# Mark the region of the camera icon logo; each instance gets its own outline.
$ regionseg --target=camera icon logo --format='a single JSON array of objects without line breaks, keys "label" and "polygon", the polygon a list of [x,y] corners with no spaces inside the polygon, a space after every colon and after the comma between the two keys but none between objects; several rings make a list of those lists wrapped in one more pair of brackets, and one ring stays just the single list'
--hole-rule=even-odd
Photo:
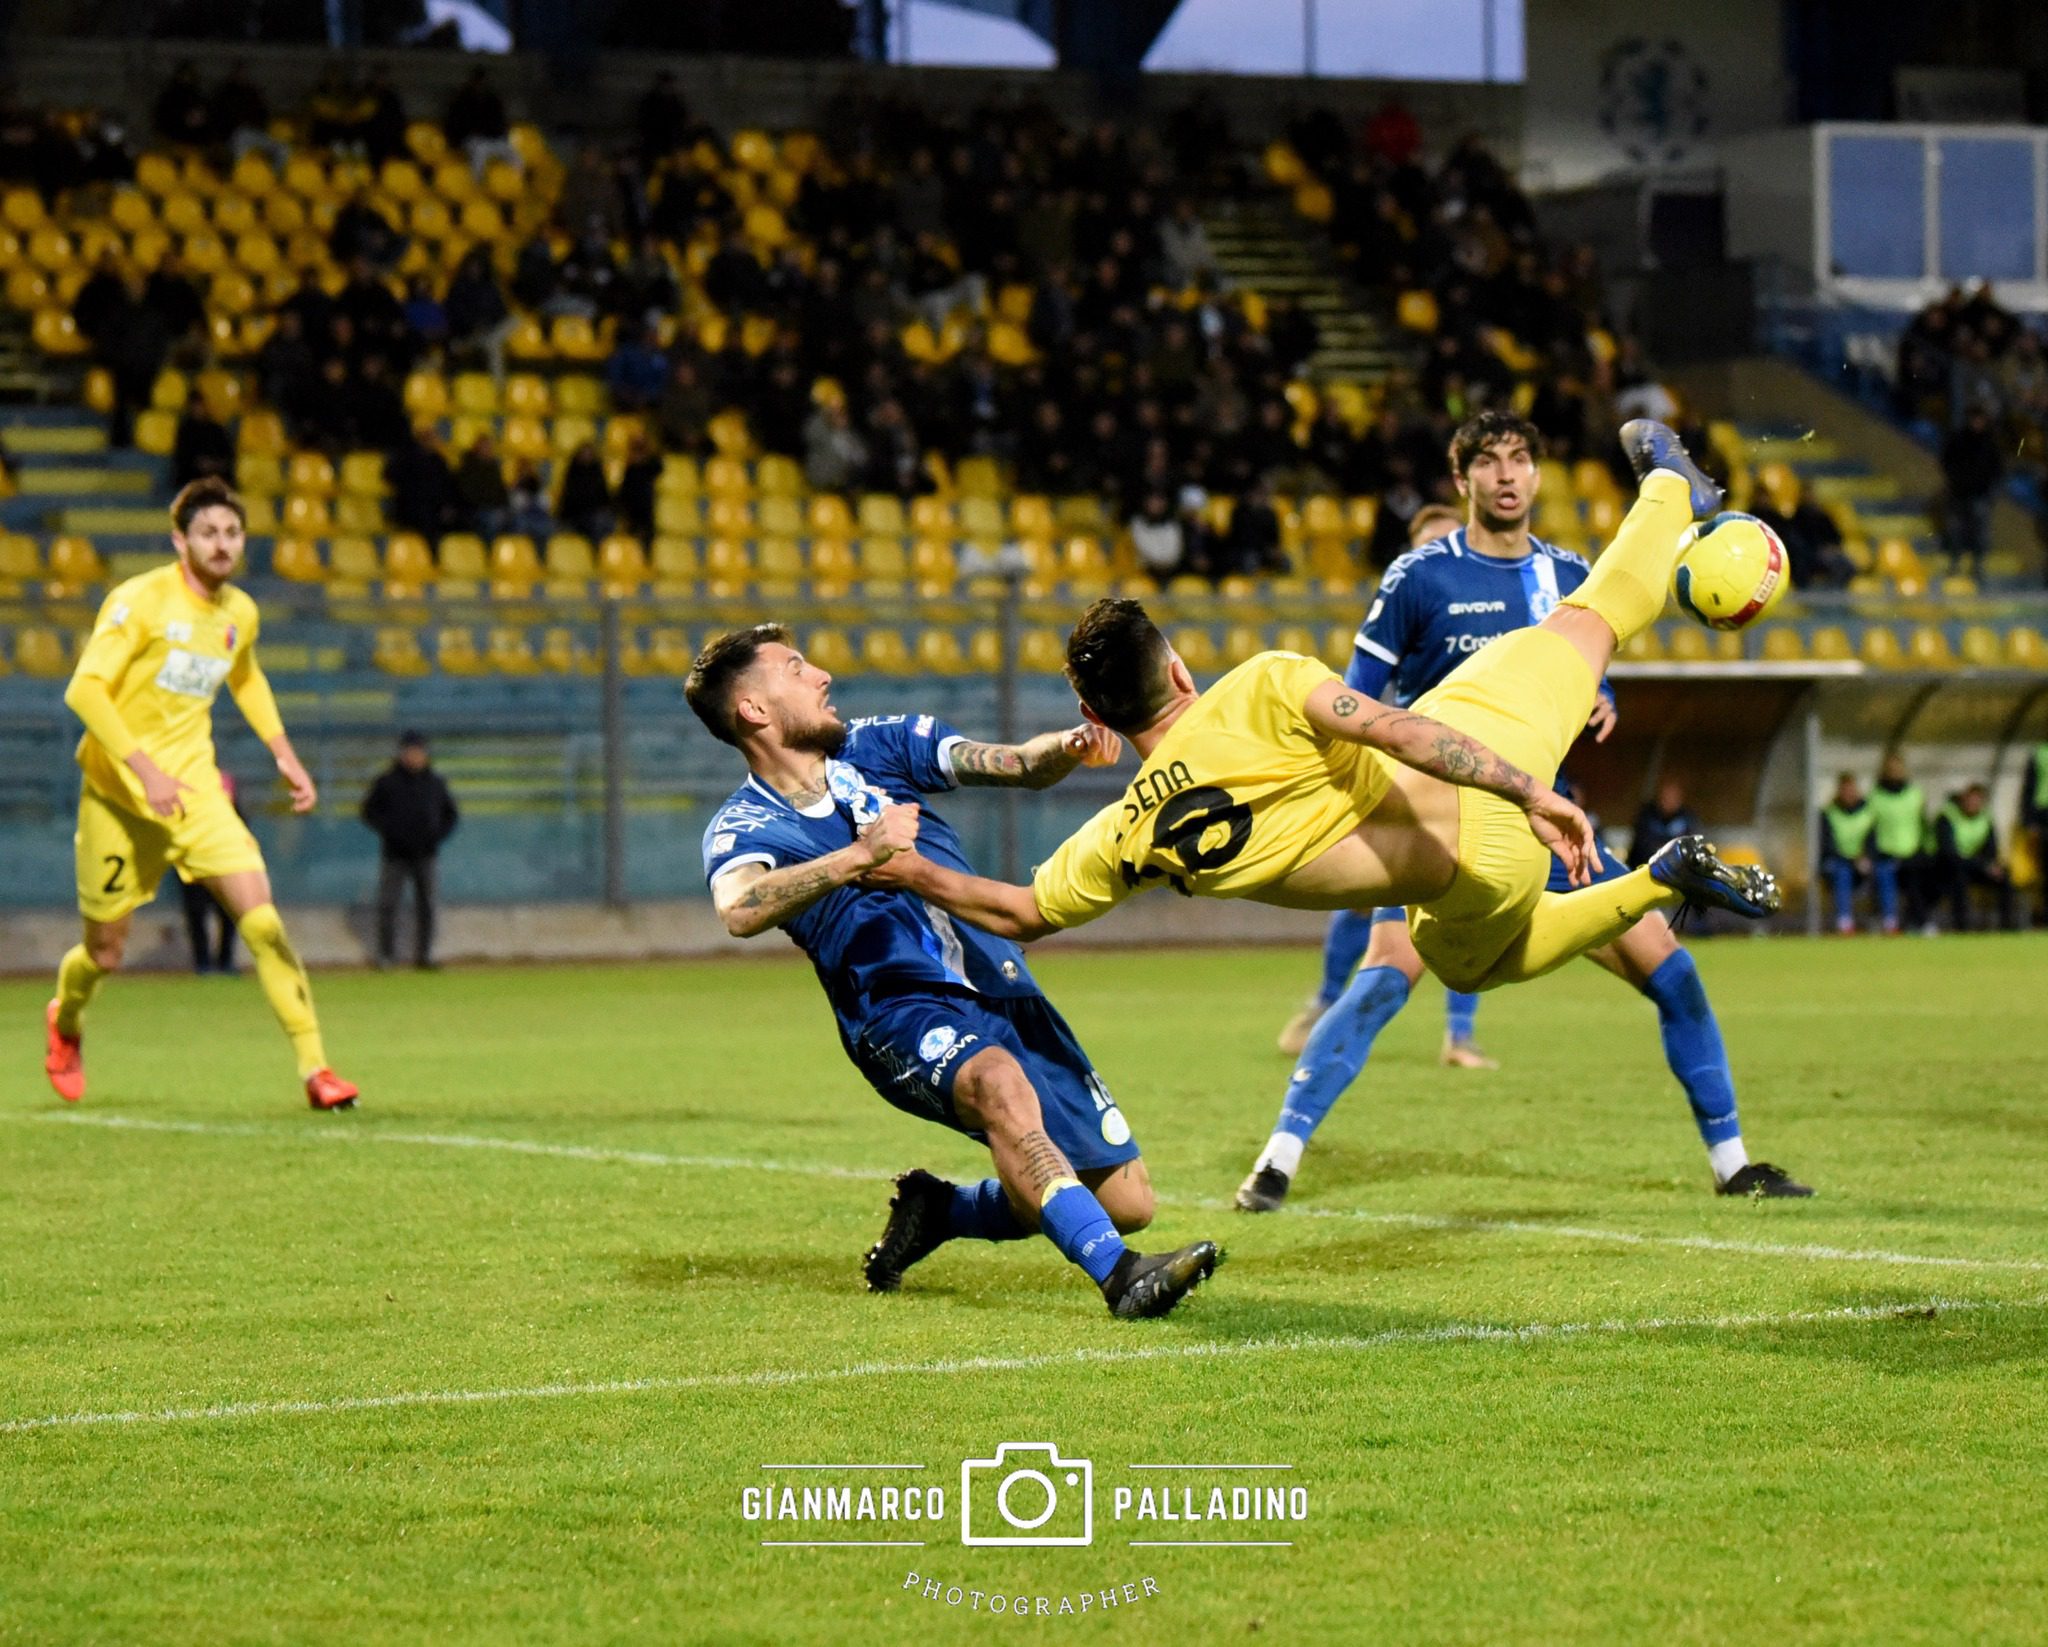
[{"label": "camera icon logo", "polygon": [[1062,1457],[1053,1443],[1003,1442],[989,1460],[964,1460],[961,1467],[962,1544],[972,1546],[1085,1546],[1092,1543],[1092,1461]]}]

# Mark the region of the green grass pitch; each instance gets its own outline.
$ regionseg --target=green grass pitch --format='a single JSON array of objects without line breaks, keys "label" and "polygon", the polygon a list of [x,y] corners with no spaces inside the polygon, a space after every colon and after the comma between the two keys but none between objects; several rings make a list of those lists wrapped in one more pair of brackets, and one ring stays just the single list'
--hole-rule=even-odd
[{"label": "green grass pitch", "polygon": [[[308,1115],[260,996],[248,980],[114,979],[89,1023],[89,1102],[69,1115],[44,1090],[35,1058],[43,983],[0,983],[16,1054],[0,1093],[0,1642],[384,1643],[1077,1641],[1625,1642],[2038,1640],[2048,1609],[2048,1209],[2042,1196],[2048,1059],[2038,939],[1702,944],[1700,963],[1733,1045],[1750,1147],[1820,1187],[1811,1204],[1717,1202],[1647,1005],[1589,967],[1486,998],[1479,1027],[1499,1074],[1439,1070],[1440,995],[1426,985],[1322,1133],[1286,1213],[1256,1220],[1224,1209],[1270,1123],[1287,1069],[1271,1038],[1314,974],[1309,952],[1046,953],[1038,969],[1133,1120],[1163,1202],[1154,1240],[1216,1236],[1229,1252],[1214,1280],[1168,1322],[1118,1324],[1044,1242],[945,1248],[891,1298],[866,1297],[857,1275],[896,1169],[978,1172],[970,1144],[890,1111],[844,1064],[810,971],[795,961],[318,978],[336,1064],[366,1089],[358,1114]],[[912,1463],[947,1496],[943,1522],[810,1535],[926,1539],[920,1548],[763,1548],[793,1529],[742,1519],[745,1488],[816,1483],[766,1463]],[[1006,1441],[1049,1441],[1094,1465],[1091,1547],[964,1548],[959,1466]],[[1117,1487],[1299,1486],[1306,1519],[1257,1527],[1112,1518]],[[1262,1477],[1132,1471],[1156,1462],[1292,1464]],[[1285,1538],[1290,1547],[1163,1548],[1134,1538]]]}]

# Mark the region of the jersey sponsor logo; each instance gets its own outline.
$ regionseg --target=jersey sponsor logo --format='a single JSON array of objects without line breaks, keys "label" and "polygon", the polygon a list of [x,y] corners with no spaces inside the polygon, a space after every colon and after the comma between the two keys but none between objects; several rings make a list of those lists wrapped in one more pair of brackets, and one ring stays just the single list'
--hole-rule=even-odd
[{"label": "jersey sponsor logo", "polygon": [[211,701],[227,674],[230,666],[226,660],[201,657],[180,648],[172,648],[154,681],[158,689],[191,698]]},{"label": "jersey sponsor logo", "polygon": [[889,795],[868,782],[858,769],[844,762],[827,760],[827,788],[835,801],[848,809],[857,825],[866,825],[878,820],[884,807],[891,804]]},{"label": "jersey sponsor logo", "polygon": [[1447,610],[1448,615],[1455,616],[1494,613],[1504,613],[1508,610],[1506,602],[1498,600],[1490,601],[1460,602],[1449,603]]},{"label": "jersey sponsor logo", "polygon": [[718,856],[733,851],[737,843],[737,836],[735,832],[728,831],[714,835],[711,844],[711,855]]},{"label": "jersey sponsor logo", "polygon": [[190,643],[193,637],[192,625],[185,621],[172,621],[166,625],[165,632],[168,641]]},{"label": "jersey sponsor logo", "polygon": [[926,1032],[919,1042],[919,1055],[927,1063],[940,1057],[958,1038],[958,1031],[951,1025],[940,1025]]},{"label": "jersey sponsor logo", "polygon": [[1463,634],[1444,637],[1444,646],[1447,653],[1470,654],[1480,651],[1500,637],[1499,635],[1484,635]]},{"label": "jersey sponsor logo", "polygon": [[931,1065],[927,1079],[934,1088],[941,1084],[947,1070],[965,1053],[968,1048],[979,1041],[980,1037],[974,1033],[969,1033],[948,1044],[935,1059],[927,1057],[926,1062]]},{"label": "jersey sponsor logo", "polygon": [[929,738],[934,730],[935,718],[929,714],[918,716],[913,724],[913,734],[921,738]]}]

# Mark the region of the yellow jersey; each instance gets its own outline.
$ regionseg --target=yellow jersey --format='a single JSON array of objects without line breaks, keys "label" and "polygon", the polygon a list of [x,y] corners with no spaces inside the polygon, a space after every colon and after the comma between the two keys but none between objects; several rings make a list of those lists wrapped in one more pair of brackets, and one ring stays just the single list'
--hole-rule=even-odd
[{"label": "yellow jersey", "polygon": [[[219,787],[210,715],[219,687],[226,682],[253,729],[266,743],[283,731],[272,695],[255,658],[258,609],[246,592],[227,585],[211,601],[192,591],[176,561],[115,586],[106,599],[72,677],[101,681],[132,741],[167,773],[209,793]],[[131,749],[112,749],[89,729],[78,745],[76,757],[89,782],[99,793],[146,815],[142,786],[124,759]]]},{"label": "yellow jersey", "polygon": [[1141,888],[1164,883],[1187,895],[1235,899],[1266,889],[1312,861],[1361,824],[1393,782],[1390,762],[1373,749],[1318,734],[1304,713],[1307,698],[1334,673],[1318,661],[1285,651],[1259,654],[1221,678],[1180,716],[1120,799],[1100,811],[1035,871],[1031,886],[1044,920],[1061,929],[1092,921]]}]

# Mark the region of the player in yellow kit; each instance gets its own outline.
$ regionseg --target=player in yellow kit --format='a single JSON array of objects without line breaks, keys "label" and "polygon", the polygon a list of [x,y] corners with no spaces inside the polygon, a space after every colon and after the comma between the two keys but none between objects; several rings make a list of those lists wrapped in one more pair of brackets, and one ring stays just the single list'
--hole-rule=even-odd
[{"label": "player in yellow kit", "polygon": [[259,847],[225,792],[215,759],[210,711],[219,687],[225,682],[246,720],[272,752],[297,812],[309,812],[318,800],[314,784],[293,751],[255,653],[259,612],[248,595],[227,582],[242,564],[246,520],[240,498],[222,481],[205,478],[184,487],[171,506],[176,561],[124,582],[109,593],[64,698],[87,728],[76,752],[83,776],[75,849],[83,941],[64,956],[46,1016],[46,1075],[61,1098],[74,1103],[84,1096],[81,1018],[101,979],[120,966],[134,911],[152,901],[167,865],[209,888],[228,911],[251,954],[258,981],[293,1046],[310,1105],[323,1110],[352,1107],[359,1090],[328,1068],[306,975],[284,933]]},{"label": "player in yellow kit", "polygon": [[[1586,885],[1593,840],[1585,815],[1549,787],[1565,750],[1584,725],[1615,646],[1660,615],[1685,528],[1719,508],[1720,496],[1664,426],[1640,419],[1621,433],[1643,483],[1639,500],[1590,575],[1542,624],[1497,638],[1405,711],[1363,697],[1318,661],[1284,653],[1260,654],[1203,693],[1135,600],[1097,601],[1068,639],[1067,670],[1087,716],[1132,741],[1144,765],[1126,793],[1068,839],[1025,887],[1003,886],[900,854],[874,876],[1006,937],[1030,938],[1095,919],[1146,885],[1170,884],[1183,893],[1322,909],[1405,904],[1418,952],[1450,987],[1473,991],[1534,977],[1617,937],[1651,910],[1688,900],[1757,918],[1777,909],[1777,885],[1762,871],[1725,866],[1699,836],[1675,841],[1643,868],[1597,886]],[[1546,891],[1552,850],[1567,863],[1575,892]]]}]

